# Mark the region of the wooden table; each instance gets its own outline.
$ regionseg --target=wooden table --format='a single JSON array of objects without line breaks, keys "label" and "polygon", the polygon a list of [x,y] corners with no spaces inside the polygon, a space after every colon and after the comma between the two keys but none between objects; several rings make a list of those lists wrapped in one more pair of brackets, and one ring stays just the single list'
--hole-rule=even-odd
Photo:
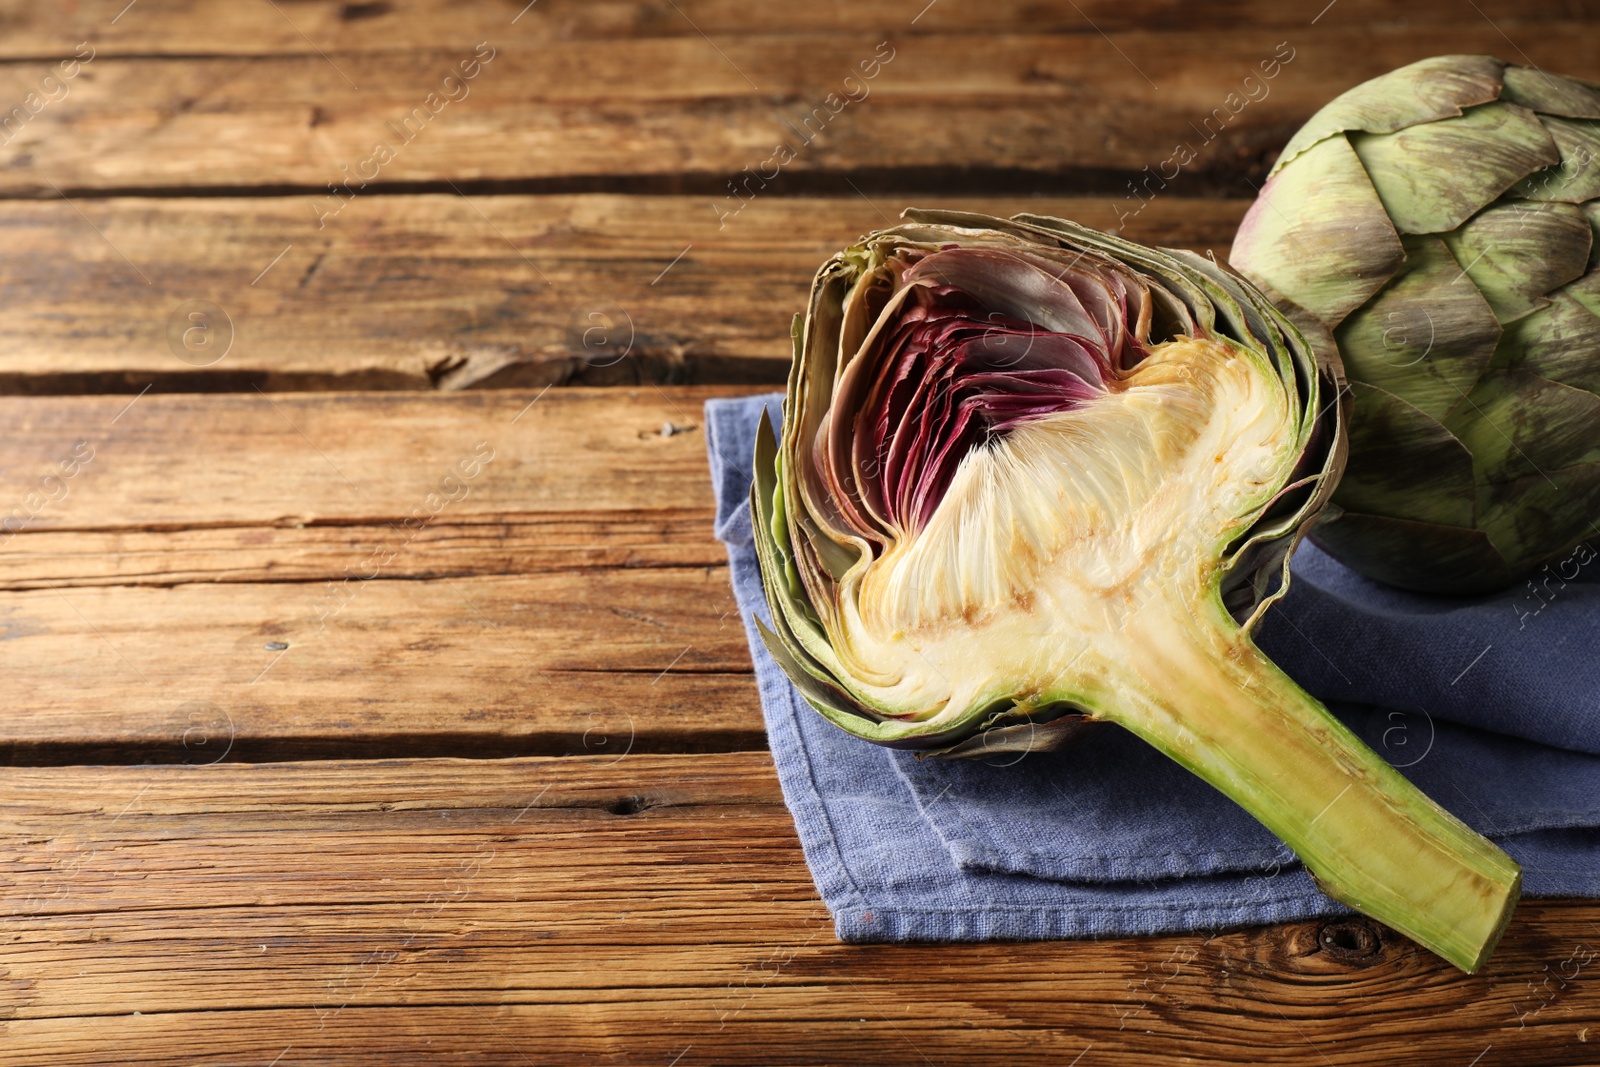
[{"label": "wooden table", "polygon": [[[540,0],[473,4],[91,0],[53,5],[0,3],[1,108],[0,228],[0,670],[5,696],[0,783],[0,1063],[525,1063],[1460,1064],[1600,1064],[1600,906],[1571,900],[1526,902],[1488,971],[1470,979],[1369,923],[1301,924],[1214,934],[1096,942],[864,947],[838,944],[809,878],[765,748],[751,666],[712,525],[700,405],[782,381],[789,318],[825,255],[910,203],[1062,214],[1146,240],[1222,252],[1274,150],[1319,104],[1347,86],[1428,53],[1483,51],[1595,78],[1600,32],[1588,0],[1353,0],[1284,5],[1264,0],[881,0],[751,4],[735,0]],[[1198,155],[1146,204],[1126,186],[1184,142]],[[798,149],[772,176],[775,145]]]}]

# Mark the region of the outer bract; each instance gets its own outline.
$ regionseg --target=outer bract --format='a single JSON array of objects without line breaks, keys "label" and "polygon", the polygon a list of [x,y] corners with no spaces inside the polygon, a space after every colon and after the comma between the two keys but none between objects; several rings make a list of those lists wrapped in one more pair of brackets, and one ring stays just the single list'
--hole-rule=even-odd
[{"label": "outer bract", "polygon": [[1600,518],[1600,304],[1600,87],[1484,56],[1445,56],[1421,61],[1355,87],[1322,109],[1291,139],[1235,238],[1231,264],[1272,294],[1298,322],[1308,316],[1332,332],[1354,394],[1348,469],[1315,540],[1341,561],[1376,579],[1420,591],[1467,594],[1502,588],[1545,566],[1576,574],[1570,554]]},{"label": "outer bract", "polygon": [[764,424],[757,446],[753,520],[773,626],[766,645],[813,707],[844,730],[878,743],[944,756],[979,756],[1052,747],[1092,721],[1120,723],[1228,794],[1293,847],[1326,890],[1471,970],[1486,960],[1516,900],[1521,872],[1504,854],[1427,799],[1262,656],[1248,630],[1288,582],[1288,555],[1332,492],[1344,457],[1338,362],[1318,359],[1299,331],[1248,283],[1194,254],[1149,249],[1057,219],[910,211],[903,226],[870,235],[820,268],[806,317],[798,319],[781,443]]}]

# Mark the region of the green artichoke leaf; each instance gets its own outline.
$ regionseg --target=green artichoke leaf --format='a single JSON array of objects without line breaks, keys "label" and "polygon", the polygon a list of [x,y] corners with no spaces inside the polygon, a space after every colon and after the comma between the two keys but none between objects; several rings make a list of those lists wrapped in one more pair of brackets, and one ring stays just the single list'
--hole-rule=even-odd
[{"label": "green artichoke leaf", "polygon": [[1600,119],[1600,87],[1572,78],[1543,71],[1533,67],[1510,65],[1504,71],[1502,99],[1528,108],[1541,114],[1580,119]]},{"label": "green artichoke leaf", "polygon": [[1516,576],[1508,562],[1483,530],[1345,511],[1333,520],[1318,527],[1314,541],[1336,559],[1358,567],[1367,577],[1405,588],[1453,589],[1464,594],[1482,593],[1506,587]]},{"label": "green artichoke leaf", "polygon": [[753,536],[763,574],[770,577],[764,583],[772,626],[797,664],[821,682],[839,686],[840,665],[790,565],[793,555],[783,498],[778,486],[780,462],[773,431],[764,413],[757,434],[751,504]]},{"label": "green artichoke leaf", "polygon": [[1535,171],[1560,164],[1561,156],[1551,135],[1533,112],[1513,104],[1495,103],[1474,107],[1458,117],[1446,118],[1386,134],[1351,134],[1350,142],[1390,218],[1401,233],[1418,234],[1439,233],[1454,230],[1488,203]]},{"label": "green artichoke leaf", "polygon": [[1472,389],[1491,365],[1503,328],[1477,286],[1463,283],[1462,268],[1438,236],[1409,236],[1403,239],[1408,261],[1402,272],[1369,302],[1345,320],[1335,333],[1349,375],[1406,401],[1434,420],[1443,419]]},{"label": "green artichoke leaf", "polygon": [[1600,196],[1600,123],[1545,117],[1540,119],[1553,138],[1561,157],[1560,164],[1534,173],[1512,187],[1511,194],[1529,199],[1581,204]]},{"label": "green artichoke leaf", "polygon": [[1347,91],[1319,110],[1288,142],[1273,167],[1273,175],[1320,141],[1342,132],[1389,133],[1412,126],[1462,114],[1466,108],[1496,100],[1501,96],[1503,61],[1488,56],[1450,55],[1425,59],[1370,80]]},{"label": "green artichoke leaf", "polygon": [[1600,461],[1600,440],[1594,429],[1600,422],[1600,396],[1518,369],[1491,372],[1444,423],[1473,453],[1481,482],[1507,482],[1530,475],[1540,475],[1582,463]]},{"label": "green artichoke leaf", "polygon": [[1033,753],[1065,747],[1077,739],[1088,729],[1097,725],[1092,719],[1068,705],[1060,705],[1061,714],[1053,719],[1031,718],[1026,721],[1009,725],[992,725],[958,743],[927,753],[932,759],[989,759],[1003,755],[1015,755],[1019,757]]},{"label": "green artichoke leaf", "polygon": [[1230,255],[1233,268],[1281,293],[1332,328],[1368,300],[1398,272],[1406,260],[1403,246],[1372,182],[1349,143],[1342,134],[1322,141],[1303,152],[1299,165],[1279,172],[1268,180],[1242,222]]},{"label": "green artichoke leaf", "polygon": [[[1583,277],[1562,288],[1561,293],[1578,303],[1596,315],[1600,315],[1600,270],[1592,269]],[[1591,210],[1587,213],[1591,219],[1600,213],[1593,210],[1597,205],[1589,205]],[[1600,244],[1600,229],[1595,234],[1597,244]]]},{"label": "green artichoke leaf", "polygon": [[1350,427],[1350,458],[1336,496],[1344,511],[1466,528],[1473,527],[1476,478],[1472,451],[1440,422],[1404,399],[1366,382],[1350,383],[1359,417]]},{"label": "green artichoke leaf", "polygon": [[1505,363],[1509,365],[1520,356],[1520,368],[1540,376],[1599,396],[1600,389],[1600,315],[1574,297],[1570,286],[1552,293],[1549,305],[1508,326],[1503,346]]},{"label": "green artichoke leaf", "polygon": [[1296,390],[1302,402],[1300,411],[1302,432],[1307,432],[1317,415],[1310,403],[1314,395],[1317,378],[1314,360],[1295,361],[1284,338],[1288,325],[1280,313],[1256,294],[1250,293],[1212,261],[1189,250],[1163,249],[1163,253],[1189,268],[1189,277],[1195,279],[1213,312],[1212,329],[1239,343],[1259,347],[1286,386]]},{"label": "green artichoke leaf", "polygon": [[1450,251],[1502,323],[1509,323],[1548,303],[1546,294],[1585,275],[1594,235],[1582,211],[1573,204],[1511,200],[1486,208],[1459,230],[1442,237]]},{"label": "green artichoke leaf", "polygon": [[1569,580],[1577,573],[1559,565],[1572,554],[1570,547],[1587,538],[1600,537],[1594,514],[1570,507],[1573,499],[1594,499],[1600,495],[1600,464],[1588,463],[1562,469],[1547,469],[1504,482],[1484,483],[1479,490],[1479,525],[1506,560],[1512,577],[1533,573],[1546,564],[1556,564]]},{"label": "green artichoke leaf", "polygon": [[[792,441],[814,436],[826,413],[826,400],[831,394],[838,364],[838,337],[843,318],[844,295],[855,280],[847,264],[828,264],[819,272],[814,297],[802,338],[804,357],[793,362],[790,389],[785,405],[785,456]],[[803,536],[791,539],[791,553],[814,610],[820,616],[827,616],[830,582],[842,575],[859,557],[859,548],[852,549],[849,536],[823,488],[816,485],[810,469],[802,464],[793,477],[782,480],[786,510]]]}]

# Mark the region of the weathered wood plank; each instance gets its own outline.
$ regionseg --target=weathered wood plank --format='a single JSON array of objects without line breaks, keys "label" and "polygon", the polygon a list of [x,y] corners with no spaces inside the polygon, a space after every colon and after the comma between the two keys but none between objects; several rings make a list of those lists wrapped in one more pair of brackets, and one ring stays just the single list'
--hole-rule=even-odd
[{"label": "weathered wood plank", "polygon": [[[1357,951],[1323,947],[1317,923],[1149,939],[927,946],[840,946],[811,886],[766,755],[458,762],[444,760],[244,766],[10,770],[0,808],[0,914],[6,1057],[60,1063],[376,1063],[425,1054],[440,1062],[591,1060],[612,1063],[970,1062],[979,1064],[1150,1063],[1382,1064],[1428,1062],[1587,1064],[1600,989],[1586,974],[1600,912],[1592,902],[1524,903],[1488,971],[1468,978],[1384,930]],[[1356,923],[1352,941],[1375,933]]]},{"label": "weathered wood plank", "polygon": [[[790,316],[804,305],[812,274],[830,254],[924,198],[874,197],[872,203],[852,193],[848,199],[759,197],[720,230],[712,198],[612,196],[376,196],[359,198],[321,232],[302,198],[0,202],[0,393],[203,389],[445,389],[648,380],[782,382],[787,372]],[[1225,253],[1247,203],[1156,197],[1141,209],[1116,197],[1032,200],[938,198],[941,205],[1004,215],[1031,209],[1114,228],[1122,211],[1130,238]],[[201,300],[219,307],[187,339],[189,302]]]},{"label": "weathered wood plank", "polygon": [[760,748],[764,740],[749,654],[723,567],[699,567],[407,581],[182,585],[169,588],[121,587],[7,593],[0,600],[0,675],[5,677],[8,713],[0,727],[0,760],[19,763],[253,760],[330,756],[458,755],[492,757],[524,754]]},{"label": "weathered wood plank", "polygon": [[[530,40],[692,37],[699,31],[719,35],[774,35],[901,30],[913,23],[918,32],[991,32],[1021,30],[1040,34],[1152,29],[1183,30],[1238,27],[1304,29],[1326,3],[1283,3],[1270,0],[1083,0],[1078,4],[1016,0],[976,3],[945,0],[932,6],[905,0],[818,0],[807,4],[751,3],[746,0],[679,0],[680,11],[646,0],[540,0],[535,7],[520,0],[465,5],[444,0],[391,0],[375,3],[302,0],[280,14],[267,5],[195,0],[143,6],[124,12],[125,0],[49,6],[10,0],[0,5],[0,58],[64,55],[63,48],[87,39],[106,55],[304,54],[314,47],[332,54],[470,46],[505,32],[515,18],[516,33]],[[1525,23],[1593,16],[1597,8],[1590,0],[1486,0],[1480,6],[1486,16],[1515,30]],[[1352,26],[1393,21],[1394,7],[1383,0],[1343,0],[1317,24]],[[1458,0],[1413,0],[1404,11],[1409,24],[1455,23],[1463,18]]]},{"label": "weathered wood plank", "polygon": [[[10,540],[0,551],[0,591],[99,585],[169,585],[212,582],[321,582],[342,579],[382,544],[396,537],[391,526],[362,524],[330,526],[183,528],[165,530],[69,531],[44,530]],[[667,567],[718,567],[726,561],[723,548],[710,537],[710,509],[683,509],[680,515],[663,509],[595,518],[565,516],[529,521],[444,523],[419,530],[382,569],[384,578],[409,580]]]},{"label": "weathered wood plank", "polygon": [[[27,107],[0,148],[0,195],[44,196],[95,190],[296,187],[328,196],[321,211],[333,213],[328,183],[410,183],[547,181],[581,191],[628,177],[670,192],[689,179],[714,196],[748,167],[840,188],[840,172],[899,183],[914,179],[952,191],[1009,177],[1027,192],[1068,192],[1094,178],[1121,190],[1121,177],[1174,158],[1175,146],[1189,142],[1196,156],[1178,177],[1188,189],[1224,188],[1247,194],[1240,176],[1257,175],[1296,126],[1333,95],[1369,77],[1430,54],[1509,51],[1502,28],[1468,13],[1446,24],[1246,29],[1068,35],[853,33],[557,41],[518,39],[514,26],[485,44],[486,65],[465,50],[267,57],[95,59],[77,73],[60,102]],[[1509,49],[1548,69],[1592,75],[1600,28],[1589,21],[1531,23]],[[21,62],[0,67],[0,101],[27,101],[50,68]],[[477,76],[450,89],[443,80],[465,61]],[[410,131],[391,126],[423,106]],[[777,158],[775,145],[792,140],[793,159]]]},{"label": "weathered wood plank", "polygon": [[[399,538],[422,525],[572,521],[617,523],[622,530],[655,516],[679,524],[691,513],[706,516],[701,538],[709,538],[712,499],[701,419],[705,399],[751,391],[732,387],[645,387],[635,389],[505,390],[427,396],[400,392],[278,394],[0,397],[0,527],[17,535],[0,543],[0,561],[6,560],[10,545],[42,530],[141,531],[185,528],[412,525],[390,535]],[[630,541],[643,546],[658,540],[657,529],[644,521]]]},{"label": "weathered wood plank", "polygon": [[759,748],[764,742],[750,663],[712,523],[700,407],[718,388],[417,395],[395,394],[228,395],[48,398],[0,399],[0,499],[14,501],[0,545],[0,663],[11,711],[0,725],[0,758],[18,762],[247,759],[438,754],[478,755]]}]

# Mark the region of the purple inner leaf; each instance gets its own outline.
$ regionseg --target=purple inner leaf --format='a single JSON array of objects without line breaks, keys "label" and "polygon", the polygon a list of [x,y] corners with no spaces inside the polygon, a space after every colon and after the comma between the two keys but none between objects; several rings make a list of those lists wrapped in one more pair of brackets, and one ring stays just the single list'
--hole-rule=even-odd
[{"label": "purple inner leaf", "polygon": [[884,305],[877,325],[840,379],[827,420],[816,438],[812,457],[846,521],[869,542],[886,543],[890,526],[909,531],[927,524],[967,454],[1028,421],[1069,409],[1118,387],[1119,373],[1143,359],[1149,300],[1139,283],[1090,261],[1064,268],[1043,259],[999,250],[948,249],[929,254],[902,271],[897,293]]}]

